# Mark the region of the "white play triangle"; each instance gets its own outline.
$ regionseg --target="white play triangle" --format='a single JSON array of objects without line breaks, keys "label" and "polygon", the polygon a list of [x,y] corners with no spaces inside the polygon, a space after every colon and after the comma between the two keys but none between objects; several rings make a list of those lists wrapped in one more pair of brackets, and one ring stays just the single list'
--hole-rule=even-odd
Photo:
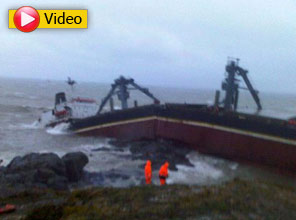
[{"label": "white play triangle", "polygon": [[21,12],[21,27],[23,27],[31,23],[36,20],[35,18],[31,16],[24,12]]}]

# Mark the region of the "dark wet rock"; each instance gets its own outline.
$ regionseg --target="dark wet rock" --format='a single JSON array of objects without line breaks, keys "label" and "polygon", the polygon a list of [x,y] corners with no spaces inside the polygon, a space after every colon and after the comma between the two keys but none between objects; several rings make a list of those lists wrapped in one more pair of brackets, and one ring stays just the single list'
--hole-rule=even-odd
[{"label": "dark wet rock", "polygon": [[[169,170],[177,170],[176,165],[181,164],[179,165],[193,166],[187,157],[187,154],[193,151],[187,147],[187,146],[183,144],[170,141],[160,140],[158,141],[144,141],[130,142],[130,150],[132,154],[132,159],[151,160],[153,169],[159,169],[167,160],[170,164]],[[141,164],[140,168],[144,168],[145,164]]]},{"label": "dark wet rock", "polygon": [[112,151],[119,152],[123,152],[124,150],[125,149],[117,148],[113,148],[101,147],[103,148],[98,148],[90,150],[93,152],[101,152],[99,151],[104,152],[108,152]]},{"label": "dark wet rock", "polygon": [[64,162],[66,171],[66,175],[69,181],[71,182],[75,182],[79,180],[82,176],[84,166],[89,162],[88,158],[84,153],[80,152],[75,152],[73,153],[69,153],[62,157],[62,161]]},{"label": "dark wet rock", "polygon": [[118,148],[127,148],[129,146],[130,142],[128,141],[121,140],[117,139],[111,139],[109,142],[109,144]]},{"label": "dark wet rock", "polygon": [[44,168],[52,170],[59,175],[65,175],[66,171],[66,170],[62,160],[55,154],[53,153],[48,153],[40,154],[36,153],[32,153],[21,157],[16,157],[7,165],[5,173],[14,173],[31,170]]},{"label": "dark wet rock", "polygon": [[112,149],[105,147],[101,147],[103,148],[98,148],[90,150],[93,152],[104,151],[109,151]]},{"label": "dark wet rock", "polygon": [[64,190],[68,189],[69,182],[74,181],[78,181],[81,176],[82,176],[83,168],[88,162],[87,156],[80,152],[75,153],[71,153],[67,154],[61,159],[56,154],[52,153],[43,153],[45,154],[33,153],[29,154],[22,157],[16,157],[9,163],[7,167],[2,167],[0,175],[0,185],[3,187],[11,188],[15,190],[19,190],[28,188],[32,187],[43,188],[50,188],[58,190]]},{"label": "dark wet rock", "polygon": [[[112,140],[108,143],[119,149],[125,148],[129,148],[132,155],[132,160],[138,160],[138,159],[146,161],[148,159],[152,161],[152,169],[159,169],[167,160],[170,164],[169,170],[177,170],[176,165],[181,164],[179,165],[193,166],[187,157],[187,154],[193,151],[185,145],[181,143],[165,140],[160,140],[154,141],[148,140],[136,141],[132,141]],[[139,168],[143,169],[146,163],[143,163]]]}]

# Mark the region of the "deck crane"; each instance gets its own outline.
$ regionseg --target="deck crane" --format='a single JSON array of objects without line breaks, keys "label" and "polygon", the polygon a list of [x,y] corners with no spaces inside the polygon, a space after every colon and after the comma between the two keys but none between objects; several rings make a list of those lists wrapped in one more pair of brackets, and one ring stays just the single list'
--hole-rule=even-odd
[{"label": "deck crane", "polygon": [[[259,97],[258,96],[258,91],[254,89],[247,75],[248,71],[244,69],[239,66],[239,59],[229,59],[226,68],[227,75],[225,80],[222,84],[222,90],[226,90],[226,95],[224,101],[223,100],[224,108],[227,111],[236,111],[237,109],[238,102],[239,96],[239,89],[243,89],[248,90],[251,94],[257,106],[258,111],[262,110],[262,108]],[[240,76],[241,76],[246,84],[247,88],[245,88],[239,87],[239,80],[235,77]]]},{"label": "deck crane", "polygon": [[[147,96],[151,98],[154,102],[154,104],[160,104],[160,101],[152,94],[151,94],[147,88],[144,88],[135,83],[133,78],[128,79],[122,76],[119,77],[119,78],[115,80],[113,84],[111,85],[111,89],[107,95],[102,101],[98,111],[97,114],[100,114],[107,102],[110,101],[110,105],[113,101],[112,96],[117,95],[121,103],[122,109],[127,109],[128,107],[128,103],[127,101],[129,97],[129,90],[138,90],[145,94]],[[133,86],[130,89],[129,86]]]}]

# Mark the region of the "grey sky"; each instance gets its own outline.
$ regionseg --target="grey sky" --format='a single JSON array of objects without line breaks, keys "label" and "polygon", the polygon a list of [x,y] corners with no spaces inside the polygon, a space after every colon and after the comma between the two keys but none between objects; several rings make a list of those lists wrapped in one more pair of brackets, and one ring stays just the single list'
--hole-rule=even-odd
[{"label": "grey sky", "polygon": [[[143,84],[198,88],[219,88],[224,75],[224,66],[228,56],[241,57],[241,66],[250,70],[250,76],[256,87],[262,91],[272,91],[277,88],[281,92],[296,93],[296,0],[273,1],[269,0],[240,0],[110,0],[78,0],[74,1],[62,0],[25,1],[7,0],[1,1],[1,9],[0,38],[1,42],[0,61],[1,68],[0,75],[5,76],[51,79],[64,79],[69,75],[78,80],[88,81],[109,82],[119,75],[125,75],[133,77],[138,81]],[[8,9],[16,9],[26,4],[39,9],[89,9],[89,30],[38,30],[29,34],[22,33],[16,30],[8,30]]]}]

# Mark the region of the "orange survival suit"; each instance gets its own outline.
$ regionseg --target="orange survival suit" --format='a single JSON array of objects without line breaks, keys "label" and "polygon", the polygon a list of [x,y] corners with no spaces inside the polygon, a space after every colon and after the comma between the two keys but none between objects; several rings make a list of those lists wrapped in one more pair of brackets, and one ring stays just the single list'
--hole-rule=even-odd
[{"label": "orange survival suit", "polygon": [[151,162],[149,159],[146,163],[145,168],[145,174],[146,184],[151,184],[152,177],[152,173]]},{"label": "orange survival suit", "polygon": [[166,178],[168,178],[168,171],[169,163],[167,162],[163,165],[162,165],[159,171],[159,175],[160,183],[161,185],[165,185],[166,183]]}]

